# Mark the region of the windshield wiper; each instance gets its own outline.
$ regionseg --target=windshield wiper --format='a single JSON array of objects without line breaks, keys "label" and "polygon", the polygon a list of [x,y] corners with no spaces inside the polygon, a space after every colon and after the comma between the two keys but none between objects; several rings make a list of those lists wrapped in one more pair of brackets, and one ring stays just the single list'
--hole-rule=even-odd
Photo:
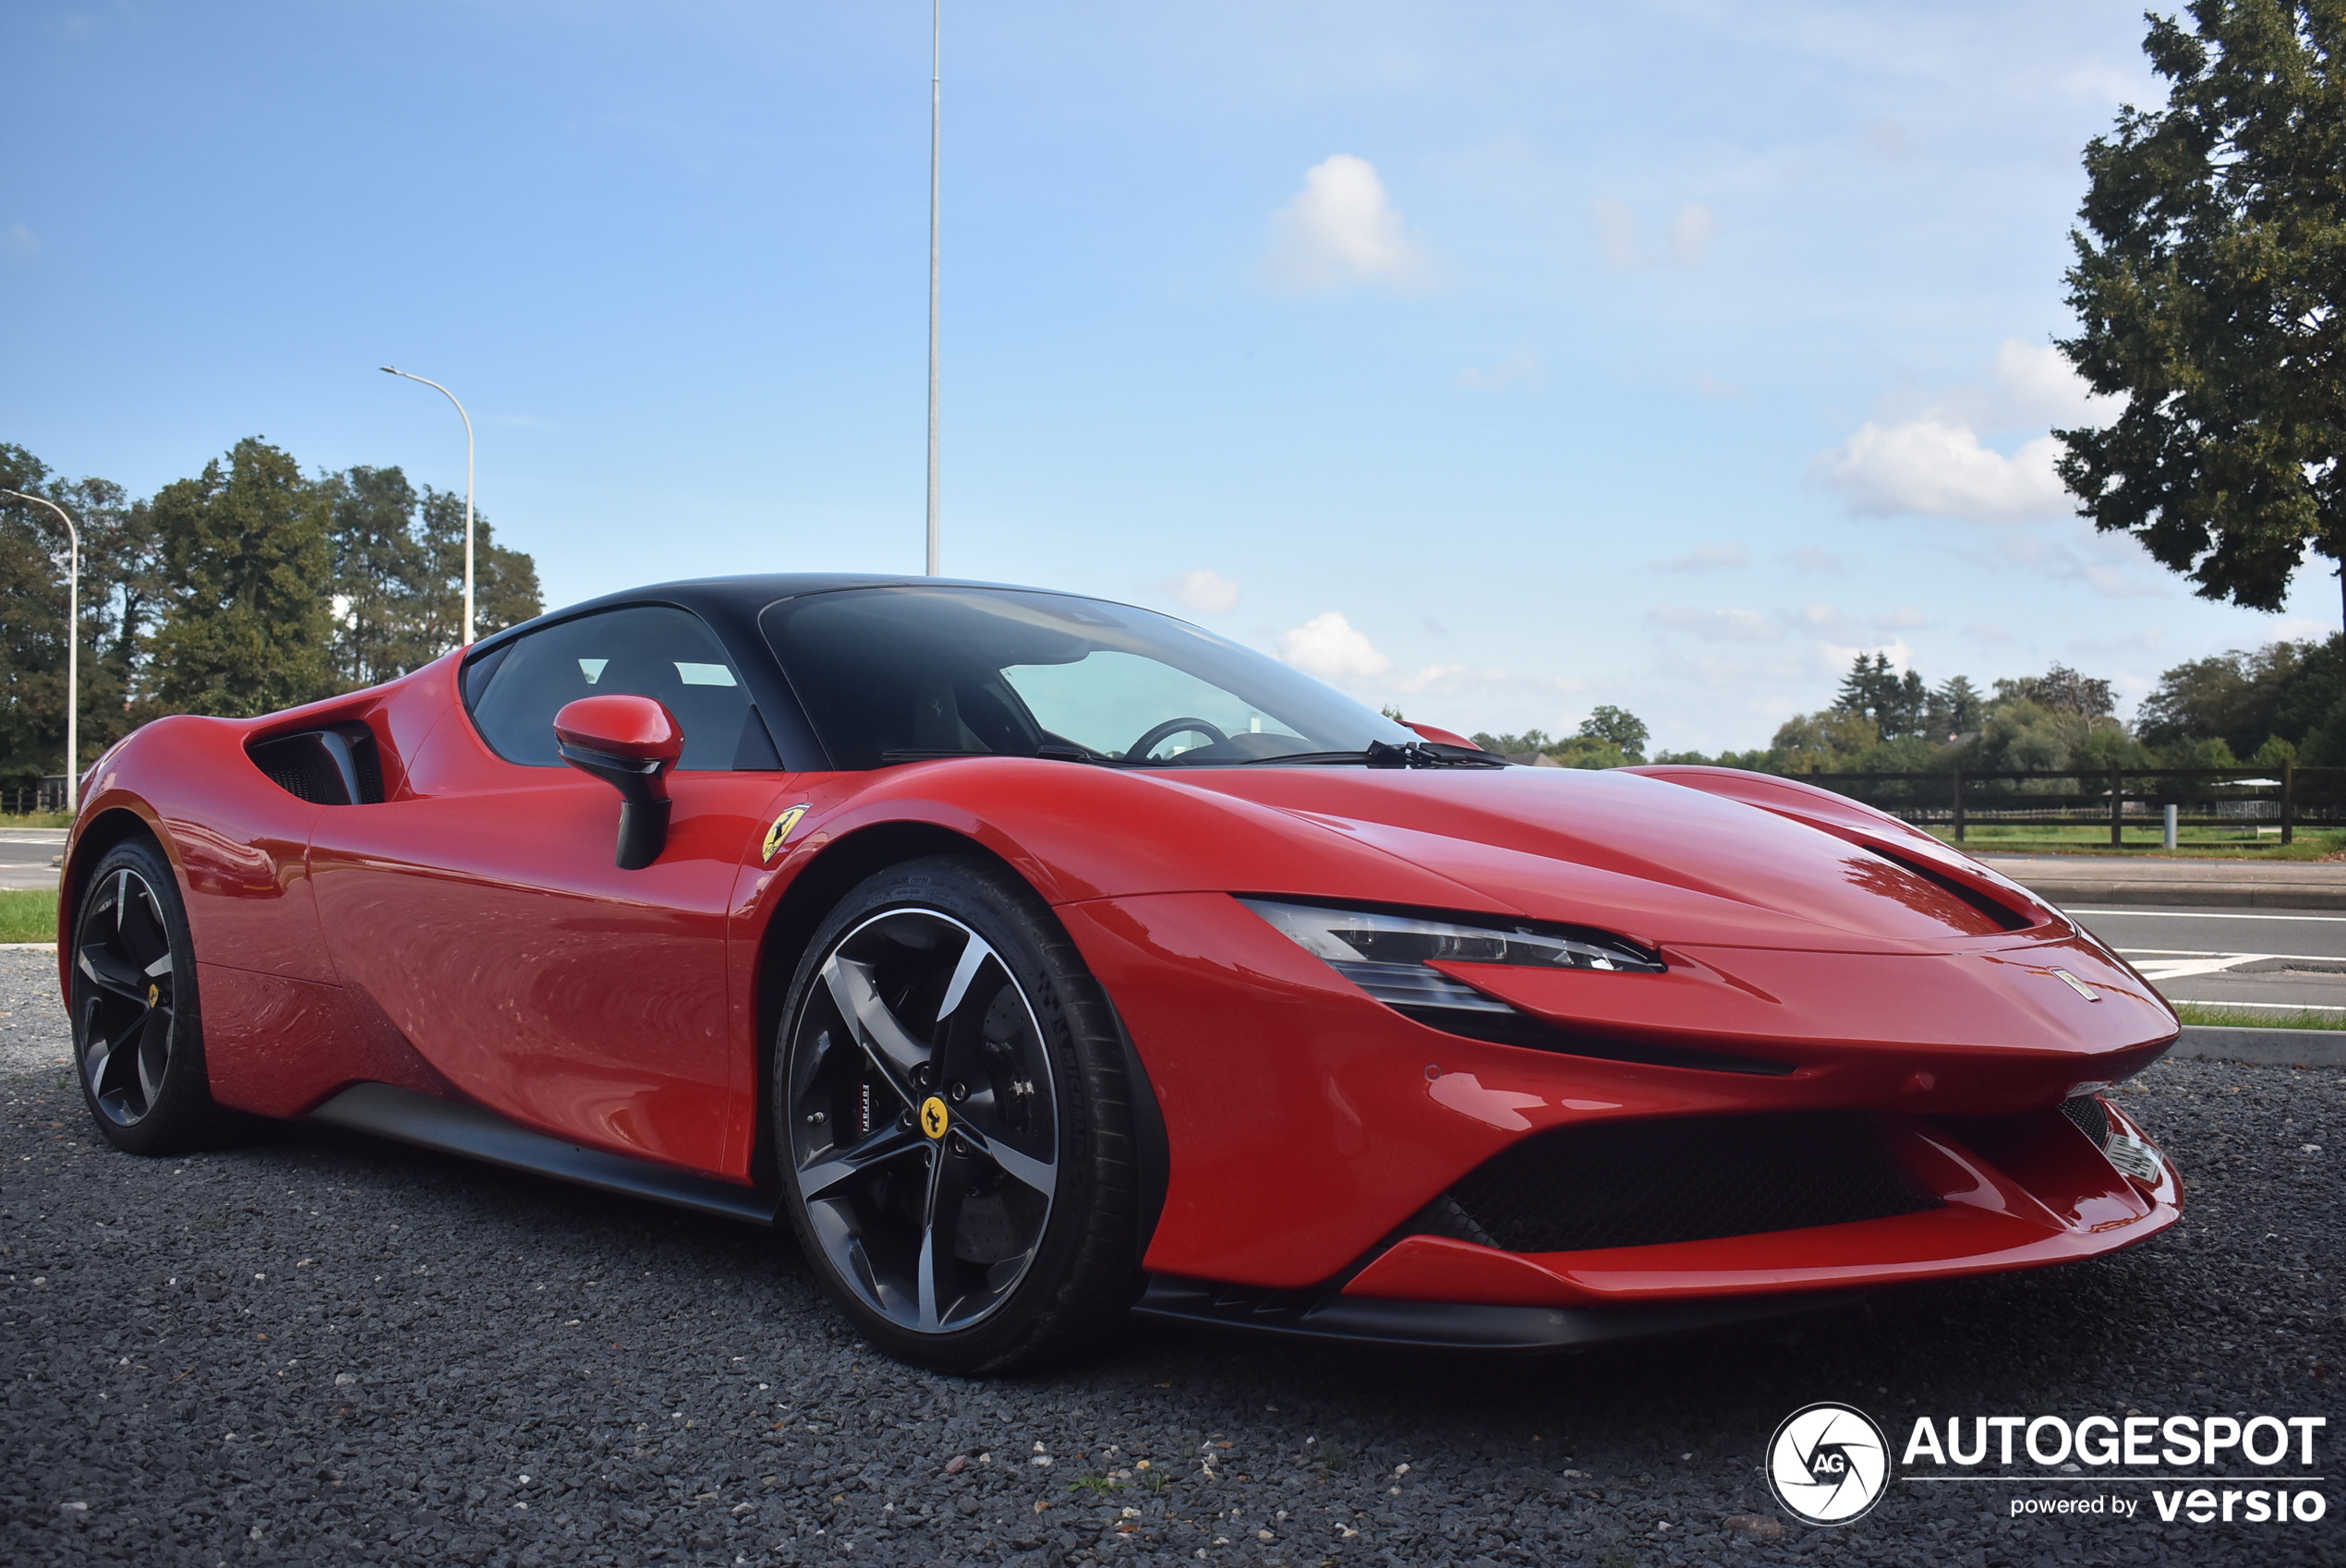
[{"label": "windshield wiper", "polygon": [[1247,759],[1241,766],[1281,764],[1317,766],[1360,765],[1374,767],[1504,767],[1509,766],[1504,757],[1479,750],[1416,740],[1397,745],[1373,741],[1363,750],[1309,752]]}]

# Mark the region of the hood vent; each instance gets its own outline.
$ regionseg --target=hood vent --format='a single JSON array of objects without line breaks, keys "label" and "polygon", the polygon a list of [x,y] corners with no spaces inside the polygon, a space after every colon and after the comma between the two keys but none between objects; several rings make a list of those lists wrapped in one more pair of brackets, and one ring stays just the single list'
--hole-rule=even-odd
[{"label": "hood vent", "polygon": [[2014,931],[2028,929],[2038,922],[1986,892],[1922,862],[1870,843],[1864,847],[1876,856],[1932,885],[1994,922],[2001,930]]}]

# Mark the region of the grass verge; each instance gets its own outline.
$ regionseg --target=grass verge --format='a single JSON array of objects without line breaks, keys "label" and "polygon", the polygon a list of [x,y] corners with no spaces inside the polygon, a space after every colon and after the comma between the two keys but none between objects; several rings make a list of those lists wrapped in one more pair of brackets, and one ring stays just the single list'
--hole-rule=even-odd
[{"label": "grass verge", "polygon": [[[2177,850],[2164,850],[2157,826],[2142,829],[2130,822],[2122,848],[2109,845],[2107,828],[1972,829],[1958,849],[1974,855],[2002,854],[2279,862],[2317,862],[2346,848],[2346,830],[2301,830],[2292,844],[2282,846],[2275,837],[2259,839],[2229,835],[2229,830],[2183,830]],[[1955,845],[1951,829],[1932,824],[1923,829],[1949,845]]]},{"label": "grass verge", "polygon": [[0,943],[54,942],[56,935],[58,896],[54,890],[16,889],[0,891]]},{"label": "grass verge", "polygon": [[2172,1004],[2179,1018],[2186,1025],[2233,1028],[2317,1030],[2346,1031],[2346,1013],[2308,1010],[2292,1012],[2275,1008],[2247,1008],[2186,1002]]}]

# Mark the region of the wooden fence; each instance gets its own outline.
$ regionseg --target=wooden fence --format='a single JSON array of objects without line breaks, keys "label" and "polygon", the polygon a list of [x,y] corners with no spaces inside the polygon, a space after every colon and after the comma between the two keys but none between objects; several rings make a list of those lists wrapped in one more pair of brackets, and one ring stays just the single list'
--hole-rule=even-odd
[{"label": "wooden fence", "polygon": [[2122,845],[2124,828],[2160,828],[2166,806],[2177,807],[2177,826],[2277,829],[2280,843],[2291,843],[2299,828],[2346,827],[2346,767],[2303,767],[2286,763],[2278,768],[2120,768],[2026,772],[1958,770],[1935,773],[1811,773],[1795,777],[1865,802],[1917,826],[1949,827],[1959,843],[1971,827],[2108,826],[2112,846]]}]

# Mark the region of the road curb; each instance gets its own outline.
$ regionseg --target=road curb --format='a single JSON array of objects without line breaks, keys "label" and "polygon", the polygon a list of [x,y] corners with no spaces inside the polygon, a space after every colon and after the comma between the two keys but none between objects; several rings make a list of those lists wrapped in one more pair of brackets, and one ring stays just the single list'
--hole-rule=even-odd
[{"label": "road curb", "polygon": [[2032,893],[2057,906],[2110,906],[2246,908],[2301,911],[2346,911],[2346,888],[2321,886],[2130,880],[2054,880],[2039,877],[2022,882]]},{"label": "road curb", "polygon": [[2255,1064],[2325,1067],[2346,1067],[2346,1031],[2273,1029],[2186,1025],[2168,1055],[2183,1058],[2221,1060]]}]

